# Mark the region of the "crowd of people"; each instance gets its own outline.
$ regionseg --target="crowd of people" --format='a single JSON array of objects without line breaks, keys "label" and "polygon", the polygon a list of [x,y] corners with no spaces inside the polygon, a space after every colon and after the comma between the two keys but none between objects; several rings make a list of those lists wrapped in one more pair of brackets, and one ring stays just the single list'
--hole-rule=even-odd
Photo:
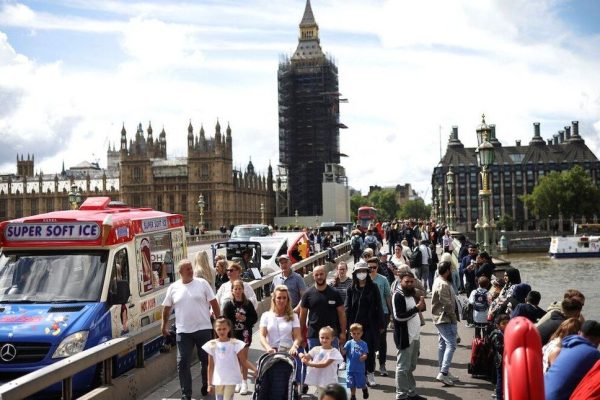
[{"label": "crowd of people", "polygon": [[[453,386],[459,380],[451,371],[453,355],[460,340],[457,327],[462,316],[474,331],[474,337],[481,339],[493,349],[487,366],[494,364],[495,398],[502,399],[502,372],[504,331],[511,318],[524,317],[536,324],[542,338],[546,394],[548,399],[566,399],[600,356],[597,347],[600,342],[600,324],[595,321],[584,321],[581,311],[586,299],[578,290],[568,290],[561,301],[552,303],[547,311],[539,307],[541,295],[522,280],[517,268],[506,269],[503,279],[497,279],[492,258],[461,236],[457,237],[460,248],[455,249],[448,230],[433,223],[392,221],[382,229],[370,229],[363,234],[358,230],[353,231],[350,243],[354,264],[351,274],[345,261],[336,265],[334,278],[328,281],[325,266],[315,267],[312,272],[313,284],[307,288],[304,277],[293,270],[289,257],[282,255],[277,259],[282,271],[272,282],[270,309],[257,317],[257,298],[249,284],[241,280],[242,267],[218,257],[214,261],[215,268],[210,266],[206,253],[200,252],[193,262],[184,259],[178,264],[180,280],[169,286],[163,305],[163,335],[172,335],[168,322],[171,311],[176,311],[177,365],[183,400],[192,397],[190,363],[195,345],[201,365],[201,395],[213,394],[219,399],[231,399],[235,393],[248,394],[248,371],[257,369],[248,359],[254,325],[258,324],[260,343],[265,353],[285,352],[294,358],[296,365],[296,380],[305,394],[312,385],[321,398],[344,398],[346,392],[337,386],[338,372],[344,370],[351,400],[355,400],[358,392],[367,400],[370,387],[376,386],[375,373],[387,377],[387,330],[391,328],[396,351],[395,373],[396,399],[422,400],[414,374],[419,359],[421,330],[427,319],[425,297],[431,297],[430,317],[437,331],[438,373],[434,378],[444,386]],[[452,252],[458,255],[458,263],[452,261]]]}]

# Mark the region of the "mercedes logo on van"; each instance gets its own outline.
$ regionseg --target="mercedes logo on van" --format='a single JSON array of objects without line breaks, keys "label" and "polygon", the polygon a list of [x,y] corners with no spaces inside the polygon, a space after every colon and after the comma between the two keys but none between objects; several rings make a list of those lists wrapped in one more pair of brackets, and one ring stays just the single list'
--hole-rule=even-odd
[{"label": "mercedes logo on van", "polygon": [[9,343],[4,345],[0,348],[0,359],[5,362],[10,362],[14,360],[17,354],[17,351],[14,345],[13,345]]}]

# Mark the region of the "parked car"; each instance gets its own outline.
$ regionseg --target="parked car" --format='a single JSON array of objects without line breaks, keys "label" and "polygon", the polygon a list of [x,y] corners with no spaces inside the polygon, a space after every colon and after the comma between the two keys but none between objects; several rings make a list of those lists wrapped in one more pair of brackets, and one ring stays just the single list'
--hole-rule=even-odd
[{"label": "parked car", "polygon": [[311,256],[313,253],[310,242],[305,232],[275,232],[271,237],[252,237],[250,240],[261,244],[262,256],[261,271],[265,274],[279,270],[278,257],[283,254],[288,254],[292,263],[296,263]]},{"label": "parked car", "polygon": [[245,224],[241,225],[238,225],[233,228],[229,241],[233,241],[248,240],[252,237],[263,237],[271,235],[271,231],[268,225],[260,224]]}]

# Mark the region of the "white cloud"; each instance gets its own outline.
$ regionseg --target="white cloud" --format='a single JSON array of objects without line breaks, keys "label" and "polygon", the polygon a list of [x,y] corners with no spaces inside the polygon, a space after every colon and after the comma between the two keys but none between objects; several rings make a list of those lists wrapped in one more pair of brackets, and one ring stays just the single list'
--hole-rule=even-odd
[{"label": "white cloud", "polygon": [[[466,146],[473,146],[481,113],[486,113],[488,123],[496,123],[498,137],[506,146],[518,139],[528,142],[533,121],[542,121],[542,134],[548,137],[572,120],[579,120],[588,145],[599,155],[599,141],[590,135],[600,133],[600,37],[575,34],[556,14],[556,1],[509,1],[415,2],[347,0],[311,1],[320,28],[323,48],[337,59],[341,91],[350,103],[341,105],[341,119],[350,129],[340,131],[341,151],[350,157],[344,161],[351,185],[365,191],[372,184],[387,185],[410,182],[421,192],[428,192],[431,171],[439,160],[439,131],[444,152],[451,125],[459,125],[459,137]],[[217,116],[223,127],[231,121],[234,140],[234,164],[245,166],[251,155],[255,168],[265,171],[269,159],[275,167],[278,161],[277,75],[278,55],[293,51],[297,42],[297,27],[303,12],[304,0],[170,3],[65,0],[57,4],[78,9],[61,15],[36,7],[9,2],[0,8],[0,26],[39,31],[51,30],[64,32],[65,42],[71,32],[91,32],[121,48],[123,53],[106,67],[69,64],[58,53],[52,62],[41,62],[34,47],[14,50],[5,34],[0,31],[0,103],[11,104],[0,116],[0,131],[15,139],[36,137],[71,138],[56,149],[56,156],[36,159],[46,173],[58,169],[63,158],[68,166],[98,156],[103,164],[107,142],[117,142],[123,120],[130,138],[140,120],[145,128],[151,119],[155,133],[166,126],[169,155],[185,155],[186,128],[190,117],[197,133],[202,121],[207,132],[212,135]],[[2,171],[14,170],[11,154]]]}]

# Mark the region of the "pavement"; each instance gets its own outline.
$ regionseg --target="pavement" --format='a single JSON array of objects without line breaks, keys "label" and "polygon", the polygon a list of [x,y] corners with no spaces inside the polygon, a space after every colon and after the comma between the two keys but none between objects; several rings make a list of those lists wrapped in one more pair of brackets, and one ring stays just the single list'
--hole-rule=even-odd
[{"label": "pavement", "polygon": [[[420,349],[420,355],[414,375],[417,385],[417,393],[428,399],[445,399],[449,400],[470,399],[490,399],[494,391],[495,385],[485,380],[472,378],[467,371],[467,366],[470,360],[471,344],[474,334],[474,329],[466,327],[464,321],[459,322],[458,330],[461,341],[454,355],[450,372],[460,379],[453,387],[445,386],[435,379],[439,371],[437,358],[438,342],[437,330],[431,320],[430,311],[424,311],[426,325],[422,327]],[[375,374],[377,385],[369,389],[370,395],[369,400],[395,399],[395,364],[396,350],[391,330],[387,331],[387,357],[386,366],[389,376],[385,377]],[[173,379],[167,383],[154,389],[152,393],[147,394],[145,400],[180,399],[181,395],[179,384],[174,364],[173,367]],[[257,331],[254,332],[252,344],[249,353],[249,359],[254,362],[264,353],[260,345]],[[197,362],[192,368],[194,399],[201,399],[200,390],[201,383],[199,366]],[[235,394],[235,399],[252,399],[253,384],[246,395]],[[345,382],[345,372],[340,370],[339,377],[341,385]],[[427,310],[431,310],[430,298],[427,298]],[[362,394],[357,390],[357,398],[361,398]],[[315,394],[312,387],[308,394]],[[312,395],[306,398],[317,398]]]}]

